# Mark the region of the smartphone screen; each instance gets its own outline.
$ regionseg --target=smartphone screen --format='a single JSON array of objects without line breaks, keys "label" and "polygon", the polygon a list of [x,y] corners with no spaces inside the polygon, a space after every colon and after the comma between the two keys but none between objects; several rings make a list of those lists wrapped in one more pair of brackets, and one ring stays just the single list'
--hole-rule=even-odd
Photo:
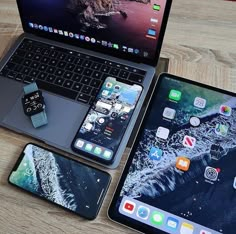
[{"label": "smartphone screen", "polygon": [[76,213],[85,218],[90,219],[94,219],[97,215],[110,183],[111,178],[109,174],[99,170],[45,149],[33,144],[28,144],[23,151],[18,161],[12,171],[9,177],[9,181],[10,183],[27,191]]},{"label": "smartphone screen", "polygon": [[142,86],[128,82],[126,83],[115,78],[108,77],[103,84],[93,105],[90,109],[81,126],[72,144],[72,149],[75,151],[102,162],[106,164],[111,164],[127,127],[134,111],[142,91]]}]

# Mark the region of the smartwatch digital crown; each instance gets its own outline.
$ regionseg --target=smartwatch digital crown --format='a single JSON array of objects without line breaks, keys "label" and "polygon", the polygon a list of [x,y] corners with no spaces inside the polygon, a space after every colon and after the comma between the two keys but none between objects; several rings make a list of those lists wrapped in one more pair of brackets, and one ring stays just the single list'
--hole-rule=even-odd
[{"label": "smartwatch digital crown", "polygon": [[35,129],[36,128],[46,125],[48,122],[46,113],[45,108],[45,104],[44,99],[42,95],[42,93],[38,88],[37,84],[34,82],[24,87],[24,95],[22,99],[23,108],[25,115],[29,116]]}]

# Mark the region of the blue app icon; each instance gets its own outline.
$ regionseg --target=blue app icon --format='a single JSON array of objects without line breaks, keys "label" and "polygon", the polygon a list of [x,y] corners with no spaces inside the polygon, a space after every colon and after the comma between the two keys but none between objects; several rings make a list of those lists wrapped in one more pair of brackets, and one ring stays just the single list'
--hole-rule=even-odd
[{"label": "blue app icon", "polygon": [[152,160],[160,160],[163,154],[163,152],[160,148],[154,147],[153,146],[149,152],[149,158]]},{"label": "blue app icon", "polygon": [[34,28],[34,24],[33,23],[29,23],[30,28]]},{"label": "blue app icon", "polygon": [[145,220],[148,219],[149,213],[150,213],[150,209],[146,207],[142,206],[139,206],[138,211],[137,209],[137,214],[136,215],[140,218]]},{"label": "blue app icon", "polygon": [[149,29],[148,31],[148,35],[152,36],[156,36],[156,30],[153,29]]},{"label": "blue app icon", "polygon": [[178,220],[172,217],[168,217],[166,224],[167,227],[172,230],[176,230],[178,228],[179,222]]},{"label": "blue app icon", "polygon": [[44,31],[48,31],[48,27],[46,26],[44,26]]}]

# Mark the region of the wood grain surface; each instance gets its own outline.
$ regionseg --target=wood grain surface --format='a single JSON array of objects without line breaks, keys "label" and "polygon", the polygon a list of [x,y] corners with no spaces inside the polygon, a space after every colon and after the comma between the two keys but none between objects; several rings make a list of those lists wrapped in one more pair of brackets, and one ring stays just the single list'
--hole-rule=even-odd
[{"label": "wood grain surface", "polygon": [[[236,92],[236,2],[213,0],[174,0],[162,50],[161,56],[170,59],[169,72],[181,76],[194,80],[221,88]],[[0,128],[0,234],[17,233],[108,233],[133,233],[135,232],[112,222],[107,217],[106,212],[118,180],[127,157],[128,149],[124,155],[121,163],[117,170],[109,171],[113,178],[113,180],[101,210],[97,219],[93,221],[87,221],[66,211],[18,190],[7,184],[7,179],[10,172],[25,144],[29,142],[37,142],[30,138],[12,132],[6,129]],[[20,20],[17,9],[16,4],[14,0],[0,0],[0,58],[11,44],[22,31]]]}]

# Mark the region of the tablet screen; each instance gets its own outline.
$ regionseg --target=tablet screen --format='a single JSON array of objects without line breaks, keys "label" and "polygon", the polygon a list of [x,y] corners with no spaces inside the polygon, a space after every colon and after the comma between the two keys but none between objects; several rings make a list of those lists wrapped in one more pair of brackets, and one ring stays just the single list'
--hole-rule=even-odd
[{"label": "tablet screen", "polygon": [[192,234],[199,233],[203,234],[218,233],[234,234],[236,226],[236,111],[236,98],[234,94],[192,82],[173,76],[163,74],[160,78],[145,118],[111,205],[109,213],[112,219],[144,232],[153,233],[169,233]]}]

